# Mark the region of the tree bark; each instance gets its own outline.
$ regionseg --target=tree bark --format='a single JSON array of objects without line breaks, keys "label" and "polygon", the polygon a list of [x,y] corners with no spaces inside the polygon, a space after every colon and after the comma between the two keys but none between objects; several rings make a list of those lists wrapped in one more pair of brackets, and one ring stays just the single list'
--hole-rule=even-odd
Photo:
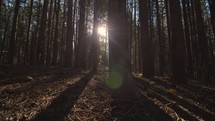
[{"label": "tree bark", "polygon": [[47,34],[47,40],[46,45],[47,43],[46,48],[46,65],[50,65],[51,63],[51,33],[52,29],[51,31],[52,26],[51,28],[52,20],[53,13],[52,15],[53,11],[53,0],[51,0],[50,2],[49,13],[48,11],[49,15],[48,18],[48,22],[47,29],[48,27]]},{"label": "tree bark", "polygon": [[94,15],[93,28],[92,43],[91,54],[92,52],[91,56],[92,54],[92,69],[93,71],[97,71],[98,59],[98,48],[99,50],[98,45],[98,40],[99,42],[98,36],[98,32],[97,30],[99,22],[98,18],[99,16],[99,9],[98,11],[99,7],[99,0],[95,0],[94,3]]},{"label": "tree bark", "polygon": [[3,1],[4,0],[0,0],[0,17],[1,15],[1,9]]},{"label": "tree bark", "polygon": [[0,54],[0,61],[1,59],[2,63],[5,63],[6,57],[6,53],[4,52],[6,49],[5,45],[6,43],[7,37],[6,37],[8,32],[9,26],[8,28],[10,21],[9,21],[11,17],[11,15],[10,17],[11,13],[10,11],[8,15],[7,16],[7,11],[4,12],[5,22],[4,20],[5,23],[3,35],[1,48],[0,52],[1,56]]},{"label": "tree bark", "polygon": [[183,30],[182,22],[182,18],[180,4],[180,0],[169,0],[170,14],[171,33],[172,37],[172,45],[169,46],[172,46],[172,51],[171,49],[172,55],[172,65],[173,79],[179,83],[186,83],[185,68],[185,44]]},{"label": "tree bark", "polygon": [[9,64],[13,64],[13,62],[15,54],[15,50],[16,44],[15,45],[16,37],[17,23],[19,10],[20,6],[20,2],[21,2],[20,0],[16,0],[15,2],[15,6],[13,20],[12,26],[11,35],[9,46],[9,53],[8,60]]},{"label": "tree bark", "polygon": [[183,11],[184,27],[185,32],[184,30],[186,44],[187,56],[186,55],[187,59],[187,74],[188,78],[192,78],[194,77],[192,71],[193,73],[193,67],[192,63],[193,63],[191,50],[191,46],[190,33],[190,28],[189,24],[187,7],[186,7],[188,2],[185,2],[188,0],[182,0]]},{"label": "tree bark", "polygon": [[52,65],[56,65],[57,64],[58,52],[59,46],[58,48],[59,44],[58,40],[59,34],[58,28],[59,22],[59,18],[60,4],[60,0],[56,1],[58,0],[55,0],[56,8],[57,6],[56,13],[56,19],[55,30],[55,34],[53,35],[55,35],[54,39],[53,52]]},{"label": "tree bark", "polygon": [[161,28],[161,20],[159,8],[159,2],[160,1],[156,0],[156,5],[157,19],[157,27],[158,31],[157,29],[158,38],[157,40],[159,44],[159,72],[160,76],[163,76],[164,74],[164,52],[165,50],[163,46],[164,44],[162,37]]},{"label": "tree bark", "polygon": [[211,14],[211,24],[212,22],[214,37],[215,35],[215,1],[213,0],[208,0]]},{"label": "tree bark", "polygon": [[63,4],[62,7],[63,5],[62,14],[63,14],[62,17],[63,15],[61,30],[62,30],[61,33],[61,39],[59,40],[61,40],[59,44],[59,45],[61,48],[59,50],[59,55],[60,59],[59,62],[63,67],[64,61],[64,54],[65,56],[64,51],[64,45],[66,38],[65,40],[66,33],[65,35],[66,31],[66,25],[65,27],[66,23],[65,25],[66,21],[66,7],[67,9],[66,1],[64,0]]},{"label": "tree bark", "polygon": [[86,49],[85,32],[85,11],[86,7],[85,9],[86,0],[81,0],[79,1],[80,7],[80,16],[79,25],[78,40],[78,55],[76,61],[77,68],[79,68],[84,69],[85,67],[85,60],[86,54],[85,56]]},{"label": "tree bark", "polygon": [[133,30],[134,34],[133,38],[134,37],[133,41],[134,45],[134,57],[133,55],[134,59],[134,72],[137,73],[138,63],[138,56],[137,58],[138,54],[138,50],[137,52],[138,48],[137,41],[137,32],[136,34],[137,28],[137,16],[136,18],[137,14],[137,2],[138,1],[134,0],[134,18],[133,23],[134,29]]},{"label": "tree bark", "polygon": [[166,14],[167,18],[167,24],[168,38],[168,46],[169,44],[168,49],[168,60],[167,64],[168,62],[168,68],[167,66],[168,70],[167,68],[169,76],[172,77],[172,54],[171,49],[172,51],[172,45],[171,47],[172,43],[172,39],[170,38],[172,38],[171,31],[170,16],[169,7],[169,0],[165,0],[166,12],[167,16]]},{"label": "tree bark", "polygon": [[35,57],[36,51],[35,53],[36,49],[36,45],[38,36],[39,27],[40,23],[40,19],[41,15],[40,15],[42,7],[41,2],[41,0],[39,0],[38,3],[37,8],[38,6],[38,10],[36,14],[36,19],[37,17],[36,22],[35,29],[32,33],[32,35],[30,45],[30,56],[29,60],[30,58],[29,62],[30,60],[30,65],[31,65],[35,64],[36,60],[35,58],[36,56]]},{"label": "tree bark", "polygon": [[149,26],[148,19],[149,21],[148,8],[148,4],[147,0],[139,0],[139,5],[140,3],[139,7],[140,17],[141,35],[141,40],[140,44],[142,45],[142,55],[143,71],[143,76],[148,77],[152,77],[154,74],[154,54],[152,48],[152,42],[149,32],[150,34],[149,30]]},{"label": "tree bark", "polygon": [[25,49],[24,64],[28,64],[29,60],[28,62],[29,58],[29,47],[30,35],[30,31],[32,16],[33,4],[34,0],[31,0],[30,3],[30,9],[28,22],[27,33],[26,42]]},{"label": "tree bark", "polygon": [[201,9],[201,5],[200,0],[195,0],[195,7],[196,15],[197,29],[199,44],[199,48],[201,56],[200,63],[201,61],[201,66],[202,76],[201,80],[203,80],[209,82],[210,80],[210,74],[211,72],[209,70],[210,67],[209,66],[210,63],[209,58],[208,41],[206,37],[206,35],[205,31],[203,18]]},{"label": "tree bark", "polygon": [[48,4],[49,0],[44,0],[43,4],[43,8],[41,18],[40,22],[41,21],[39,29],[39,33],[38,38],[36,52],[36,64],[44,64],[44,59],[43,54],[44,54],[43,50],[44,48],[45,34],[46,26],[47,14]]},{"label": "tree bark", "polygon": [[72,63],[73,49],[73,45],[72,47],[73,43],[73,36],[74,32],[72,31],[75,31],[71,28],[73,28],[72,20],[73,22],[72,9],[73,5],[73,1],[69,0],[68,1],[68,6],[67,21],[67,28],[66,43],[66,50],[65,61],[64,66],[67,67],[72,67]]},{"label": "tree bark", "polygon": [[194,0],[189,0],[188,7],[188,15],[190,19],[188,20],[190,20],[189,24],[190,22],[191,32],[190,30],[191,34],[191,39],[192,47],[193,61],[194,75],[195,79],[199,79],[200,75],[201,77],[200,67],[201,63],[200,65],[200,57],[199,53],[201,52],[199,52],[198,41],[199,41],[197,35],[197,28],[195,14],[195,9]]},{"label": "tree bark", "polygon": [[115,99],[122,98],[132,98],[136,95],[134,95],[135,88],[132,86],[133,84],[131,77],[131,71],[129,67],[129,63],[128,38],[128,30],[127,25],[128,25],[127,21],[126,8],[126,1],[124,0],[109,0],[108,7],[108,22],[109,28],[108,26],[109,42],[109,55],[110,59],[109,63],[109,77],[107,81],[108,86],[112,88],[114,92],[113,91],[113,96]]}]

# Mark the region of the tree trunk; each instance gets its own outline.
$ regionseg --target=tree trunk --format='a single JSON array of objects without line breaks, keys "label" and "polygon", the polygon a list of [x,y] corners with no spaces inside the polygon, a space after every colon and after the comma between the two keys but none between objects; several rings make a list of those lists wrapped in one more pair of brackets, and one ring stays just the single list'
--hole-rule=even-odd
[{"label": "tree trunk", "polygon": [[143,76],[148,77],[152,77],[154,74],[154,56],[152,48],[152,42],[149,32],[150,34],[149,30],[149,26],[148,19],[149,21],[148,8],[148,4],[147,0],[143,1],[145,0],[139,0],[139,5],[140,3],[139,7],[140,17],[141,35],[141,40],[140,44],[142,45],[142,55],[143,71]]},{"label": "tree trunk", "polygon": [[79,25],[78,40],[78,55],[76,61],[77,68],[79,68],[84,69],[85,67],[85,60],[86,54],[85,56],[86,48],[85,33],[85,11],[86,7],[85,9],[86,0],[81,0],[79,1],[80,7],[80,16]]},{"label": "tree trunk", "polygon": [[197,28],[195,14],[195,9],[194,0],[189,0],[188,7],[188,15],[190,19],[188,20],[190,20],[189,24],[190,22],[191,32],[190,30],[191,34],[191,39],[192,47],[193,61],[194,75],[195,79],[199,79],[200,75],[201,77],[200,66],[201,66],[199,57],[200,55],[199,56],[200,51],[199,53],[198,40],[199,42],[197,35]]},{"label": "tree trunk", "polygon": [[53,0],[50,1],[50,6],[49,10],[48,14],[49,12],[48,20],[48,24],[47,29],[48,27],[47,34],[47,41],[46,45],[47,43],[46,50],[47,50],[46,55],[46,64],[49,65],[51,64],[51,34],[52,30],[50,29],[52,29],[51,25],[53,20],[52,19],[53,13],[52,15],[53,11]]},{"label": "tree trunk", "polygon": [[29,57],[28,59],[29,55],[29,47],[30,35],[30,31],[32,16],[33,4],[34,0],[31,0],[30,3],[30,10],[28,22],[27,33],[26,41],[25,50],[24,60],[24,64],[28,64],[28,61]]},{"label": "tree trunk", "polygon": [[130,70],[133,71],[133,65],[132,60],[133,62],[132,54],[132,50],[133,52],[132,47],[132,43],[133,31],[132,27],[133,28],[132,24],[133,22],[132,15],[133,11],[132,6],[129,7],[132,7],[128,10],[127,14],[129,15],[129,27],[128,25],[129,29],[129,35],[128,33],[129,37],[128,36],[129,40],[128,42],[129,54],[129,60],[131,63],[129,66]]},{"label": "tree trunk", "polygon": [[137,14],[137,2],[138,1],[134,0],[134,19],[133,23],[134,29],[133,30],[134,34],[133,38],[134,37],[133,41],[134,45],[134,57],[133,55],[134,59],[134,72],[137,73],[138,62],[137,55],[137,51],[138,47],[137,42],[137,32],[136,34],[137,27],[137,23],[136,25],[137,21],[137,16],[136,18]]},{"label": "tree trunk", "polygon": [[0,17],[1,15],[1,9],[3,1],[4,0],[0,0]]},{"label": "tree trunk", "polygon": [[54,39],[53,52],[52,65],[56,65],[57,64],[58,52],[58,47],[59,49],[58,45],[59,46],[58,42],[59,30],[58,32],[59,18],[60,4],[60,0],[56,1],[58,0],[55,0],[56,8],[57,6],[56,13],[56,19],[55,30],[55,34],[53,35],[55,35]]},{"label": "tree trunk", "polygon": [[168,62],[168,68],[167,66],[168,70],[167,68],[168,74],[171,78],[172,76],[172,51],[171,53],[172,47],[172,41],[171,37],[172,39],[171,30],[170,18],[169,5],[169,0],[165,0],[166,12],[167,16],[166,14],[167,18],[167,24],[168,38],[168,46],[169,44],[168,49],[168,59],[167,64]]},{"label": "tree trunk", "polygon": [[134,87],[131,85],[133,84],[131,80],[131,71],[129,67],[128,40],[128,34],[126,10],[126,1],[124,0],[109,0],[108,7],[108,19],[109,31],[108,29],[109,35],[109,54],[110,60],[109,71],[110,71],[108,80],[107,81],[108,86],[113,89],[114,93],[113,92],[113,97],[117,99],[120,98],[130,98],[134,97]]},{"label": "tree trunk", "polygon": [[15,45],[16,37],[17,24],[19,9],[21,0],[20,2],[20,0],[16,0],[15,2],[15,6],[13,20],[12,26],[11,35],[9,46],[9,53],[8,60],[9,64],[13,64],[13,62],[15,54],[15,50],[16,44]]},{"label": "tree trunk", "polygon": [[161,30],[161,20],[159,8],[159,2],[160,1],[156,0],[156,5],[157,19],[157,30],[158,28],[157,32],[158,36],[157,40],[159,44],[159,72],[160,76],[163,76],[164,74],[164,52],[165,50],[163,46],[164,44],[162,37]]},{"label": "tree trunk", "polygon": [[215,35],[215,1],[213,0],[208,0],[211,14],[211,24],[212,22],[214,37]]},{"label": "tree trunk", "polygon": [[98,18],[99,16],[99,10],[98,12],[99,6],[99,0],[95,0],[94,3],[94,15],[93,28],[92,43],[91,47],[92,46],[91,50],[92,56],[92,69],[93,71],[97,71],[98,59],[98,48],[99,50],[98,45],[98,40],[99,42],[98,36],[98,32],[97,30],[99,22]]},{"label": "tree trunk", "polygon": [[172,63],[173,79],[179,83],[186,83],[185,70],[185,48],[184,37],[182,23],[182,18],[180,4],[180,0],[169,0],[170,14],[171,25],[172,45],[169,46],[172,46],[172,51],[171,49],[172,55]]},{"label": "tree trunk", "polygon": [[188,2],[185,2],[188,0],[182,0],[183,11],[184,27],[185,38],[186,44],[187,54],[186,58],[187,56],[187,74],[188,78],[192,78],[194,77],[192,71],[193,73],[193,67],[192,63],[193,63],[191,50],[191,46],[190,33],[190,29],[188,17],[187,11],[187,7],[186,7]]},{"label": "tree trunk", "polygon": [[7,13],[7,11],[4,12],[5,19],[4,23],[5,21],[5,23],[3,35],[1,48],[0,52],[1,56],[0,54],[0,61],[1,59],[2,63],[5,63],[5,61],[7,57],[6,58],[6,53],[4,51],[8,49],[5,47],[6,43],[6,38],[8,37],[6,37],[8,32],[9,26],[8,28],[10,21],[9,21],[11,17],[11,15],[10,17],[11,13],[10,11],[8,16]]},{"label": "tree trunk", "polygon": [[73,14],[72,9],[73,5],[73,1],[69,0],[68,1],[68,6],[67,21],[67,28],[66,43],[66,50],[65,61],[64,66],[67,67],[72,67],[72,63],[73,49],[73,31],[75,31],[71,28],[73,28],[73,24],[72,23],[73,19],[72,12]]},{"label": "tree trunk", "polygon": [[65,39],[66,33],[65,35],[66,31],[66,25],[65,27],[66,23],[65,25],[66,21],[66,9],[67,7],[66,2],[65,0],[62,6],[63,6],[63,11],[62,12],[63,16],[62,14],[63,17],[61,31],[62,29],[61,34],[61,40],[59,44],[60,48],[59,53],[61,54],[59,55],[60,59],[59,61],[61,62],[59,62],[63,67],[64,59],[64,54],[65,56],[64,51],[64,47]]},{"label": "tree trunk", "polygon": [[38,41],[36,51],[36,64],[44,64],[44,60],[43,56],[44,52],[42,51],[44,48],[45,35],[46,25],[47,14],[48,4],[49,0],[44,0],[43,5],[43,7],[41,19],[40,21],[41,21],[39,29]]},{"label": "tree trunk", "polygon": [[195,6],[196,16],[197,28],[199,44],[199,48],[201,56],[200,63],[201,61],[201,66],[202,76],[201,80],[208,81],[206,82],[210,81],[210,74],[209,67],[210,69],[209,65],[210,63],[209,58],[208,41],[206,37],[206,35],[205,31],[203,18],[201,9],[201,5],[200,0],[195,0]]},{"label": "tree trunk", "polygon": [[35,53],[36,49],[36,45],[38,36],[39,27],[40,23],[40,19],[41,15],[40,15],[42,7],[41,2],[41,0],[39,0],[37,7],[38,7],[38,12],[36,14],[36,19],[37,17],[36,22],[35,29],[32,33],[32,35],[30,45],[30,56],[29,60],[30,58],[30,63],[31,65],[35,64],[36,59],[35,61],[35,59],[36,55],[35,57],[36,51]]}]

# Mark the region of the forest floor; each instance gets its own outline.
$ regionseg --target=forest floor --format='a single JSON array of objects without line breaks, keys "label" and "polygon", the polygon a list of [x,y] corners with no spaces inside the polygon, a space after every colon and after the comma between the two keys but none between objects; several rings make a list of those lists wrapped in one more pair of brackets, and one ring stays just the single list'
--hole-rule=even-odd
[{"label": "forest floor", "polygon": [[125,100],[115,100],[112,96],[112,90],[106,85],[105,81],[107,78],[108,72],[101,68],[99,68],[98,72],[95,74],[88,72],[66,68],[49,67],[49,68],[34,66],[36,67],[10,66],[0,66],[0,121],[23,121],[27,120],[36,121],[175,121],[182,121],[186,120],[195,121],[201,120],[210,121],[215,121],[215,85],[213,84],[208,85],[206,84],[190,80],[187,85],[177,85],[175,90],[171,88],[172,83],[167,78],[161,77],[156,77],[149,79],[142,78],[135,74],[132,79],[137,86],[137,90],[141,94],[141,98],[133,101]]}]

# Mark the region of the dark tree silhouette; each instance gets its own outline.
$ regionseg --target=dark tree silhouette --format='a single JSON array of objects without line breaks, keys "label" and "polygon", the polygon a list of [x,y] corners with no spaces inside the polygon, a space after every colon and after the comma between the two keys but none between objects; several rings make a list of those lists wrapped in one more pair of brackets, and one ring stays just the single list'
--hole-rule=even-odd
[{"label": "dark tree silhouette", "polygon": [[141,41],[140,43],[142,47],[142,56],[143,72],[143,76],[148,77],[152,77],[154,74],[154,56],[152,48],[152,41],[149,34],[149,25],[148,21],[149,19],[148,8],[149,2],[148,4],[147,0],[143,1],[145,0],[139,0],[140,8],[140,17],[141,33]]},{"label": "dark tree silhouette", "polygon": [[200,80],[210,81],[210,73],[212,72],[209,72],[209,66],[210,62],[209,59],[208,42],[206,38],[206,35],[204,25],[202,13],[201,9],[201,5],[200,0],[195,0],[195,7],[196,15],[197,29],[199,44],[199,49],[201,54],[200,55],[200,61],[202,66],[201,67],[201,72],[203,73],[202,75],[202,79]]},{"label": "dark tree silhouette", "polygon": [[97,71],[98,59],[98,40],[99,42],[98,37],[98,30],[97,32],[98,28],[99,20],[98,21],[99,17],[98,19],[99,15],[99,0],[95,0],[94,3],[94,15],[93,24],[93,28],[92,41],[91,39],[92,43],[92,47],[91,49],[92,55],[91,53],[92,57],[92,67],[93,71],[97,72],[95,71]]},{"label": "dark tree silhouette", "polygon": [[56,65],[57,64],[57,60],[59,53],[58,55],[59,50],[58,52],[59,46],[59,41],[58,43],[59,39],[58,41],[59,37],[58,39],[59,35],[59,26],[58,28],[59,24],[59,12],[61,7],[60,6],[60,0],[55,0],[56,8],[56,13],[55,11],[56,19],[55,28],[54,39],[53,52],[52,65]]},{"label": "dark tree silhouette", "polygon": [[47,26],[46,22],[47,16],[47,12],[49,0],[44,0],[43,3],[44,1],[43,8],[41,18],[41,20],[39,21],[41,21],[39,29],[37,44],[36,51],[36,64],[44,64],[44,51],[43,53],[44,45],[45,38],[46,24]]},{"label": "dark tree silhouette", "polygon": [[19,14],[20,3],[21,1],[20,0],[16,0],[15,5],[13,20],[11,34],[10,42],[9,46],[9,50],[8,61],[10,64],[13,64],[14,57],[16,50],[15,52],[16,48],[15,50],[16,47],[16,43],[15,45],[16,41],[15,43],[16,39],[16,35],[17,25],[18,14]]},{"label": "dark tree silhouette", "polygon": [[180,5],[180,1],[178,0],[169,0],[170,14],[171,33],[172,45],[169,46],[172,46],[172,51],[171,49],[172,55],[172,68],[173,76],[174,80],[180,83],[186,83],[185,70],[185,45],[182,22],[182,17]]},{"label": "dark tree silhouette", "polygon": [[85,33],[86,35],[85,30],[86,32],[85,28],[86,30],[85,24],[85,20],[86,0],[81,0],[79,1],[80,7],[80,14],[79,27],[78,46],[78,50],[77,54],[78,54],[76,61],[76,64],[77,68],[81,68],[83,69],[85,68],[86,50],[86,44],[85,35],[86,37]]},{"label": "dark tree silhouette", "polygon": [[34,0],[31,0],[30,3],[29,17],[28,21],[27,34],[26,41],[25,50],[24,63],[27,64],[29,59],[29,48],[30,34],[30,30],[32,18],[32,16],[33,4]]},{"label": "dark tree silhouette", "polygon": [[129,67],[129,59],[128,42],[128,38],[127,34],[128,34],[126,10],[126,1],[122,0],[110,0],[108,4],[108,19],[109,31],[108,29],[109,35],[109,55],[110,59],[109,72],[110,72],[109,77],[107,84],[116,91],[113,96],[115,96],[118,98],[123,98],[125,97],[130,98],[134,97],[134,91],[133,89],[131,75],[131,71]]},{"label": "dark tree silhouette", "polygon": [[66,50],[65,61],[64,65],[68,67],[71,67],[72,66],[72,62],[73,48],[72,43],[73,45],[73,37],[74,31],[72,25],[73,27],[73,22],[72,24],[73,20],[72,11],[73,2],[70,0],[68,2],[68,6],[67,21],[67,28],[66,43]]}]

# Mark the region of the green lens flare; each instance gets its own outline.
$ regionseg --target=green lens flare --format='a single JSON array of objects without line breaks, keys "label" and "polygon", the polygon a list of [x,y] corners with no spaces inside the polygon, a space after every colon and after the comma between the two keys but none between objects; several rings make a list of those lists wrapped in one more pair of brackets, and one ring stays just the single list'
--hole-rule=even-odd
[{"label": "green lens flare", "polygon": [[107,84],[110,88],[115,89],[116,89],[122,86],[123,82],[123,78],[121,74],[119,72],[113,71],[114,72],[110,72],[110,76],[109,77],[106,81]]}]

